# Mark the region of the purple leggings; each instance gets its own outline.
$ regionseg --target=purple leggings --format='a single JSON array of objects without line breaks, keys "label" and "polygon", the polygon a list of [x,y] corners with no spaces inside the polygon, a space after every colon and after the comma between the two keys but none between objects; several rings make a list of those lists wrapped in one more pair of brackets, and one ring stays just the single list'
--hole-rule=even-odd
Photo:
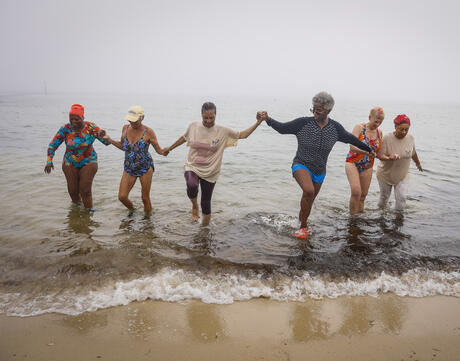
[{"label": "purple leggings", "polygon": [[201,208],[203,214],[211,214],[211,200],[213,191],[215,184],[198,177],[193,171],[185,171],[184,176],[186,180],[187,190],[187,194],[190,199],[197,197],[198,193],[198,183],[201,187]]}]

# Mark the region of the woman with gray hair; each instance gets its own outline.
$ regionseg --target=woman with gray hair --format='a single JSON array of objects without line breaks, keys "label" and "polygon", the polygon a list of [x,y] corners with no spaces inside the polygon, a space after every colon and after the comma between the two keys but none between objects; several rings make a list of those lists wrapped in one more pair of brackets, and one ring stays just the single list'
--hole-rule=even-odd
[{"label": "woman with gray hair", "polygon": [[259,111],[256,117],[260,120],[266,120],[268,125],[281,134],[295,134],[298,142],[298,148],[291,167],[293,176],[301,188],[303,192],[300,204],[301,208],[299,213],[300,229],[295,232],[295,237],[304,239],[308,236],[307,221],[314,201],[320,189],[326,175],[326,167],[328,156],[334,145],[338,141],[351,144],[367,152],[367,155],[376,156],[370,147],[345,130],[342,125],[328,117],[334,105],[334,98],[326,92],[320,92],[313,97],[312,101],[313,107],[309,110],[313,113],[313,117],[301,117],[286,123],[281,123],[269,117],[266,111]]}]

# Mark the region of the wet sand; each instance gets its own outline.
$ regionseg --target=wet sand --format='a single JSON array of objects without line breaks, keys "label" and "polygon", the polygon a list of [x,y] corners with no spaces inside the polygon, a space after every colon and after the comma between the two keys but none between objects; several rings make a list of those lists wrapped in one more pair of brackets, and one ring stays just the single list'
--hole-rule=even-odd
[{"label": "wet sand", "polygon": [[183,304],[154,301],[141,302],[74,316],[51,314],[24,318],[0,316],[0,360],[169,360],[377,360],[460,360],[460,298],[440,296],[421,298],[398,297],[391,293],[377,297],[344,297],[336,299],[310,300],[303,303],[293,302],[279,302],[260,299],[226,305],[206,304],[196,301]]}]

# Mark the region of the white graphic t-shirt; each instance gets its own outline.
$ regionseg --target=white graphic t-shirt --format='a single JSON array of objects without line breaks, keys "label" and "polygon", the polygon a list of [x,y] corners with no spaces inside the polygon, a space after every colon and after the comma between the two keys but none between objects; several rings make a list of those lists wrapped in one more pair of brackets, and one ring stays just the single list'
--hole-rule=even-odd
[{"label": "white graphic t-shirt", "polygon": [[397,153],[401,159],[390,161],[392,160],[380,161],[376,174],[378,179],[390,185],[397,185],[399,182],[408,180],[409,169],[412,157],[415,147],[414,138],[411,134],[407,134],[403,139],[399,139],[392,133],[388,133],[383,137],[381,151],[385,154]]},{"label": "white graphic t-shirt", "polygon": [[213,183],[217,181],[221,169],[223,154],[226,147],[232,146],[236,146],[238,141],[240,132],[217,124],[210,128],[205,127],[201,122],[192,122],[189,126],[184,136],[190,149],[185,165],[185,170],[195,172],[201,178]]}]

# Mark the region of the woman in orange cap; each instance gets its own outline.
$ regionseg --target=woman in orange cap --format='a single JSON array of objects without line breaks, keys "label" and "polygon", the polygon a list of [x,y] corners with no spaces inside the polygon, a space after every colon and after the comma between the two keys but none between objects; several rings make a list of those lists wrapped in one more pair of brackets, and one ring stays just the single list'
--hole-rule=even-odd
[{"label": "woman in orange cap", "polygon": [[66,178],[68,191],[73,203],[78,204],[82,201],[85,208],[92,210],[93,205],[92,196],[92,183],[98,168],[97,161],[97,154],[92,145],[96,138],[105,145],[111,144],[103,139],[105,132],[98,127],[93,123],[84,120],[84,107],[79,104],[73,104],[69,112],[69,122],[61,127],[49,144],[47,153],[48,157],[44,171],[49,174],[54,167],[53,163],[53,159],[56,150],[63,141],[66,145],[66,150],[63,159],[62,168]]},{"label": "woman in orange cap", "polygon": [[411,159],[414,161],[419,171],[423,170],[416,151],[414,137],[408,133],[411,124],[410,120],[404,113],[397,116],[394,120],[395,131],[384,136],[381,151],[380,162],[377,171],[377,177],[380,189],[379,207],[384,207],[388,201],[393,186],[396,200],[395,209],[398,211],[403,211],[406,203],[406,196],[408,181],[408,173]]},{"label": "woman in orange cap", "polygon": [[118,198],[128,209],[131,214],[134,210],[134,206],[128,196],[136,181],[139,178],[141,185],[141,195],[144,206],[144,211],[148,214],[152,209],[150,198],[150,192],[154,168],[153,160],[148,150],[150,143],[157,153],[165,156],[166,154],[159,144],[153,129],[142,124],[144,117],[144,111],[142,107],[136,105],[129,108],[128,113],[125,119],[130,123],[123,126],[121,140],[117,141],[112,139],[107,135],[103,138],[125,152],[124,170],[120,184]]}]

